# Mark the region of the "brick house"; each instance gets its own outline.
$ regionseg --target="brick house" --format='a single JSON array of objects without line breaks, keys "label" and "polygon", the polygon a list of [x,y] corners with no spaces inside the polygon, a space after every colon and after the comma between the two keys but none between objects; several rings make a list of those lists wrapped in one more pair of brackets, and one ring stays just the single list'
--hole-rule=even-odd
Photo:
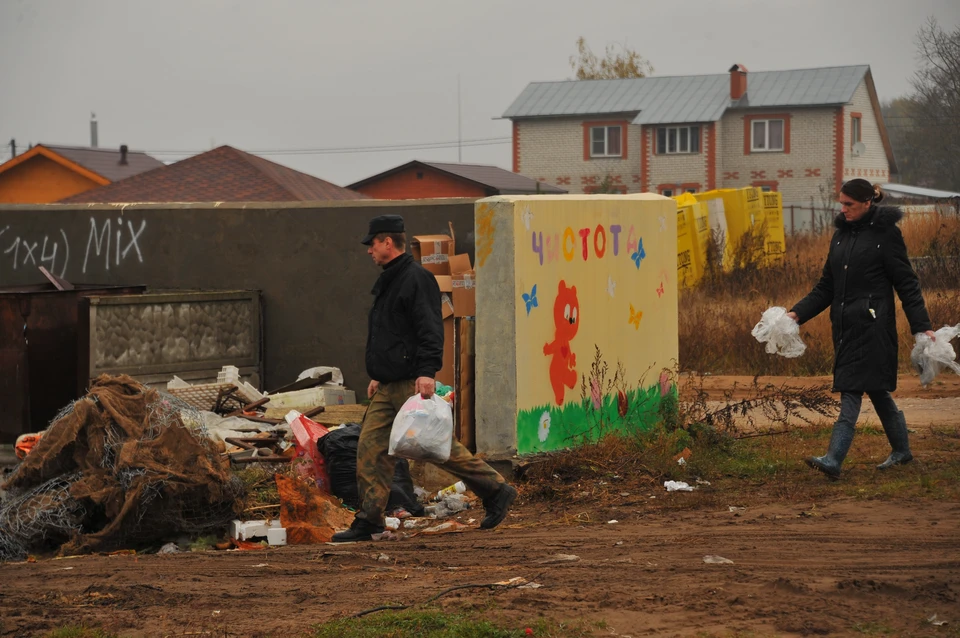
[{"label": "brick house", "polygon": [[896,167],[869,65],[749,73],[742,65],[733,65],[726,74],[628,79],[530,83],[502,116],[513,121],[513,170],[576,193],[595,191],[604,180],[620,193],[657,192],[666,195],[751,185],[782,192],[784,203],[809,204],[811,197],[832,196],[846,180],[859,176],[876,182],[890,182]]},{"label": "brick house", "polygon": [[347,188],[377,199],[411,199],[461,197],[473,197],[480,198],[499,195],[541,194],[566,194],[568,190],[538,181],[495,166],[474,164],[427,162],[415,160],[346,186]]}]

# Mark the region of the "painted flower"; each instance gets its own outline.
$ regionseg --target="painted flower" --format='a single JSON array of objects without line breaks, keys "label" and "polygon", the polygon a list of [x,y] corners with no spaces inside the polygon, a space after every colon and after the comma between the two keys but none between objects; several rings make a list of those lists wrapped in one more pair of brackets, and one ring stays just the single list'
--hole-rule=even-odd
[{"label": "painted flower", "polygon": [[661,396],[666,396],[669,392],[671,388],[671,384],[670,377],[669,373],[665,370],[663,370],[660,375],[659,383]]},{"label": "painted flower", "polygon": [[601,392],[600,388],[599,383],[595,376],[591,378],[591,397],[594,409],[599,410],[601,409]]},{"label": "painted flower", "polygon": [[550,411],[544,411],[539,420],[538,437],[541,443],[545,443],[549,435],[551,420]]},{"label": "painted flower", "polygon": [[621,418],[625,417],[628,411],[629,406],[627,397],[622,390],[618,390],[618,413]]}]

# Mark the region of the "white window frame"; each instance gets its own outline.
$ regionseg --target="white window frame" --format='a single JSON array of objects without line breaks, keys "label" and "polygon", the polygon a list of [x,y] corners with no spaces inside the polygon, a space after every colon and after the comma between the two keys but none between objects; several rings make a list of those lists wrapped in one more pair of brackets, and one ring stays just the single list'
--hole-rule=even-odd
[{"label": "white window frame", "polygon": [[862,141],[862,116],[860,117],[851,117],[851,149],[856,144]]},{"label": "white window frame", "polygon": [[[782,118],[772,118],[768,119],[755,119],[751,121],[750,132],[751,130],[751,152],[761,153],[766,152],[784,152],[786,143],[786,120]],[[770,122],[777,122],[781,122],[781,146],[778,148],[770,148],[769,139],[769,128]],[[764,148],[757,147],[756,124],[763,124]]]},{"label": "white window frame", "polygon": [[[668,154],[699,154],[701,151],[701,127],[698,125],[689,125],[685,126],[658,127],[656,137],[656,154],[661,155]],[[681,131],[685,131],[687,139],[687,146],[686,150],[682,150],[681,138],[682,139]],[[662,152],[660,149],[660,131],[664,131],[664,146]],[[670,150],[670,143],[671,131],[673,134],[674,150]],[[696,141],[696,149],[691,151],[694,140]]]},{"label": "white window frame", "polygon": [[[590,126],[589,140],[590,146],[590,158],[623,158],[623,127],[619,125],[603,125],[601,126]],[[620,148],[618,153],[614,154],[608,152],[610,136],[610,129],[618,129],[617,137],[620,141]],[[604,130],[603,139],[604,153],[595,153],[594,148],[594,130]]]}]

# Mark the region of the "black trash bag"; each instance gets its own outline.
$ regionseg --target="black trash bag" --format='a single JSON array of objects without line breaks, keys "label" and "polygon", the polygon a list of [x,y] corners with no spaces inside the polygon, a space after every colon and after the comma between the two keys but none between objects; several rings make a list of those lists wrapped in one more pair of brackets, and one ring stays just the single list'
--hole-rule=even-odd
[{"label": "black trash bag", "polygon": [[[361,424],[351,423],[340,428],[333,430],[318,440],[318,449],[324,458],[333,494],[342,500],[349,507],[356,509],[360,506],[356,474],[357,468],[356,456],[361,428]],[[415,496],[407,459],[397,459],[387,507],[387,512],[401,507],[415,516],[423,516],[424,509]]]}]

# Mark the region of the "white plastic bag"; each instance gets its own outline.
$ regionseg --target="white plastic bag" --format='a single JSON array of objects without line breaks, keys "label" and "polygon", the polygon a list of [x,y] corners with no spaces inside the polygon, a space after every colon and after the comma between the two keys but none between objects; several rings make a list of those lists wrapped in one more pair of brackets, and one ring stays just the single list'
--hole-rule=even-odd
[{"label": "white plastic bag", "polygon": [[766,343],[766,353],[777,354],[789,358],[796,358],[803,354],[806,348],[800,337],[798,323],[787,315],[787,310],[782,307],[772,307],[763,312],[760,322],[753,329],[751,333],[759,342]]},{"label": "white plastic bag", "polygon": [[956,353],[949,342],[960,335],[960,324],[953,326],[945,326],[934,332],[937,340],[933,340],[927,335],[921,332],[915,335],[916,343],[911,353],[911,361],[920,375],[920,381],[923,386],[928,386],[944,368],[949,368],[960,374],[960,365],[956,360]]},{"label": "white plastic bag", "polygon": [[451,406],[440,397],[435,394],[426,400],[418,393],[407,400],[396,416],[391,431],[388,450],[389,455],[416,460],[444,463],[450,458],[453,434],[453,420]]}]

